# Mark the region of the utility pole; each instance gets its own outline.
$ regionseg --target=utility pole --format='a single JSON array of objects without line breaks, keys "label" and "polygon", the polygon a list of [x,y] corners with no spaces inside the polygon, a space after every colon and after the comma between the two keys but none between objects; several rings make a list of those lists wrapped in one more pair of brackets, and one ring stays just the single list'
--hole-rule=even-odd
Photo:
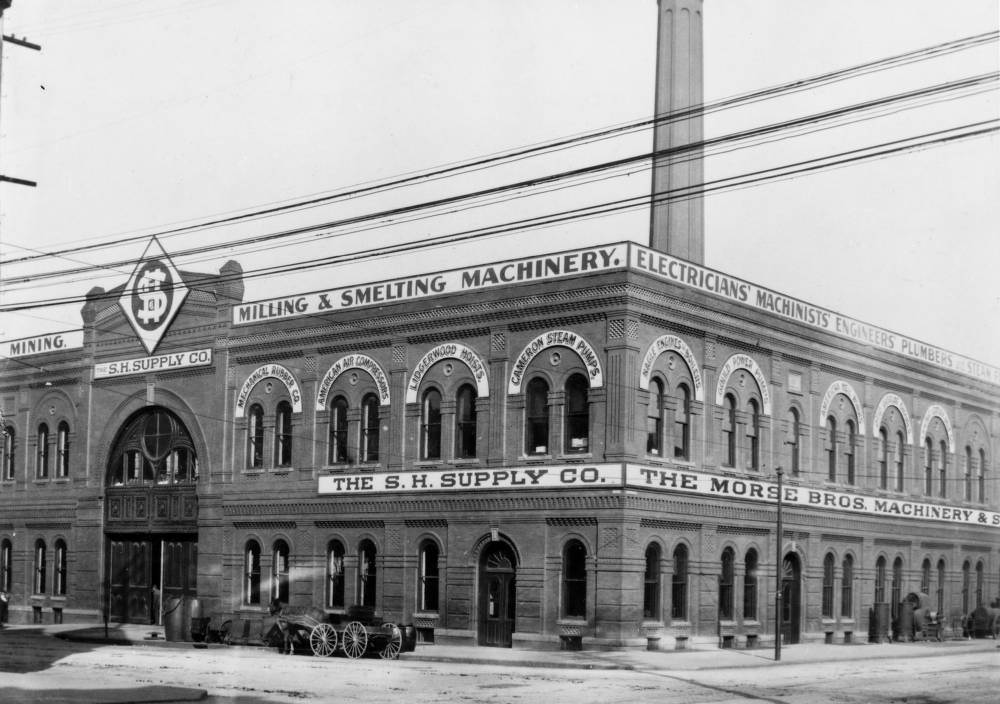
[{"label": "utility pole", "polygon": [[[0,86],[2,86],[2,43],[10,43],[19,46],[37,51],[41,51],[41,46],[37,44],[30,42],[23,38],[18,38],[12,35],[2,34],[3,15],[4,11],[10,8],[13,0],[0,0]],[[0,173],[0,182],[6,182],[33,187],[37,186],[37,182],[26,179],[12,177]]]},{"label": "utility pole", "polygon": [[775,608],[775,633],[774,660],[779,662],[781,658],[782,594],[782,545],[783,539],[782,511],[783,489],[782,484],[783,470],[780,465],[776,469],[778,483],[776,541],[775,568],[775,592],[774,596]]}]

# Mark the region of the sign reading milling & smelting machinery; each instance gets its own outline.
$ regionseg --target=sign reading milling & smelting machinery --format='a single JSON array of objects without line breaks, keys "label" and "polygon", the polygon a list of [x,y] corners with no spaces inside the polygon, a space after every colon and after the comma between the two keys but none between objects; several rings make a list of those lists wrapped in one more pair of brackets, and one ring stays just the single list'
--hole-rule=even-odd
[{"label": "sign reading milling & smelting machinery", "polygon": [[[527,467],[432,470],[415,470],[407,472],[373,472],[333,474],[319,477],[317,492],[326,495],[346,495],[378,493],[442,491],[601,488],[607,489],[624,488],[777,504],[778,483],[743,477],[734,477],[680,469],[634,465],[599,464],[594,465],[532,466]],[[955,524],[1000,526],[1000,512],[945,505],[924,503],[785,484],[782,488],[782,502],[790,507],[822,509],[888,517],[940,521]]]},{"label": "sign reading milling & smelting machinery", "polygon": [[94,379],[115,377],[136,374],[166,371],[212,365],[212,348],[164,354],[148,357],[114,361],[95,364],[94,369]]},{"label": "sign reading milling & smelting machinery", "polygon": [[148,353],[152,354],[180,309],[189,291],[176,268],[156,238],[153,236],[124,288],[119,304],[125,316]]}]

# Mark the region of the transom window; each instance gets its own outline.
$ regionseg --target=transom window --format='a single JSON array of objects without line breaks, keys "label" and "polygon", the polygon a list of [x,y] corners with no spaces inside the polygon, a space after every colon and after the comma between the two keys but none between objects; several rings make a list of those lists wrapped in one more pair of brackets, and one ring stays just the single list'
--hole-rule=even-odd
[{"label": "transom window", "polygon": [[130,420],[124,427],[114,445],[110,456],[108,481],[111,486],[120,486],[128,484],[178,484],[197,482],[198,477],[197,459],[192,439],[181,421],[173,413],[161,408],[152,408],[141,412]]}]

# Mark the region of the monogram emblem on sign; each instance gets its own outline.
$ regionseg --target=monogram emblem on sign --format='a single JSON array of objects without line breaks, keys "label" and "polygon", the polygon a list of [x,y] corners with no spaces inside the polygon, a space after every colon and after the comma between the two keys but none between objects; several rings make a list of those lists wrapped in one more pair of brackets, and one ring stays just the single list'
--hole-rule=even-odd
[{"label": "monogram emblem on sign", "polygon": [[179,273],[155,237],[151,241],[129,280],[118,302],[147,352],[151,355],[179,310],[187,294],[188,290]]}]

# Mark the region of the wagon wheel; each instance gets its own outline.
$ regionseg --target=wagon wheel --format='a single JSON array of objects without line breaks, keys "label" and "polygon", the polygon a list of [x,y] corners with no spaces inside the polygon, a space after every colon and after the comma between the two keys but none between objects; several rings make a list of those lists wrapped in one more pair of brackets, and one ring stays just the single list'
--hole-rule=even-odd
[{"label": "wagon wheel", "polygon": [[388,632],[388,639],[385,645],[380,651],[380,657],[384,659],[398,659],[402,646],[402,633],[400,628],[394,624],[385,622],[382,626],[382,630]]},{"label": "wagon wheel", "polygon": [[368,635],[364,626],[360,623],[355,621],[348,623],[342,634],[342,648],[346,656],[353,659],[359,658],[364,655],[367,648],[368,640]]},{"label": "wagon wheel", "polygon": [[310,645],[314,655],[330,657],[334,654],[337,646],[337,631],[330,625],[322,622],[311,630],[309,638]]}]

